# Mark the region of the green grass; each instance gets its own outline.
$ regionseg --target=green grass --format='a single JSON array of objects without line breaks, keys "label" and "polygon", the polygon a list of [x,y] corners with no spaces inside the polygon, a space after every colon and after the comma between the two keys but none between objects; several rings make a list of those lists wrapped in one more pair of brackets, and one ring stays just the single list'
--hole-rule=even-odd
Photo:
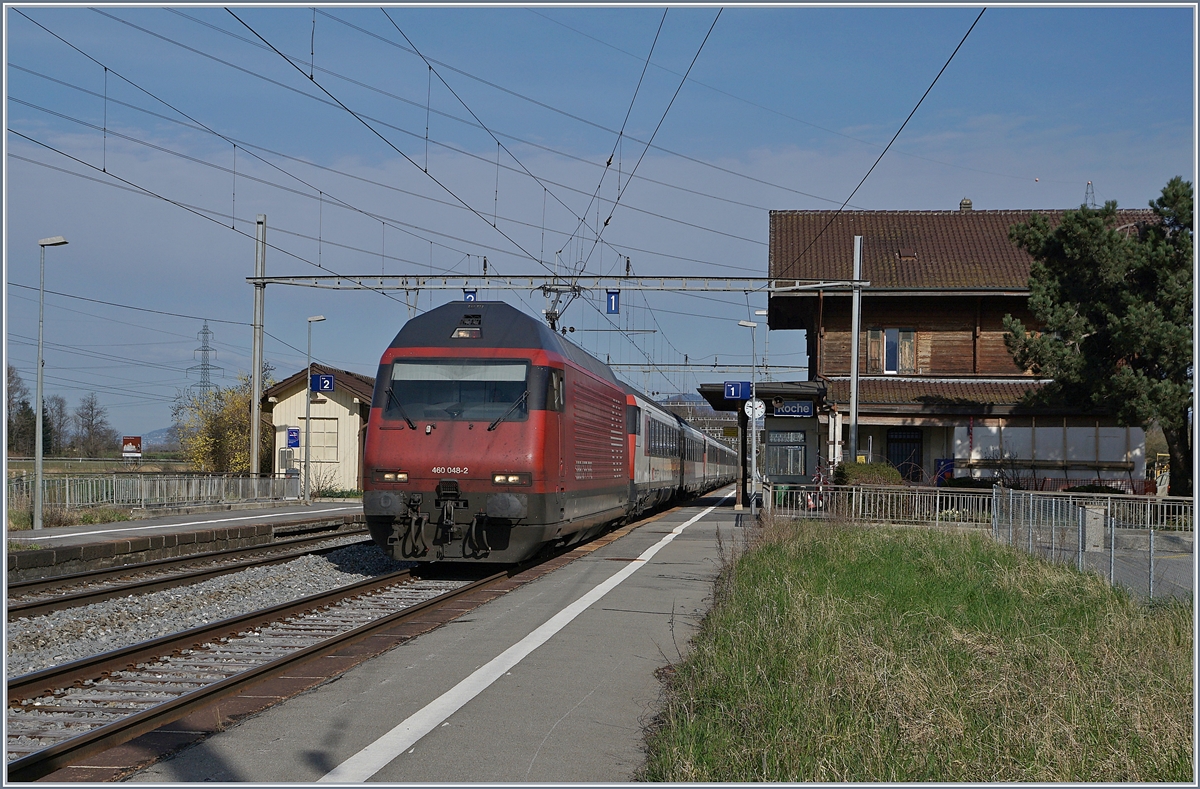
[{"label": "green grass", "polygon": [[[96,524],[127,521],[132,519],[129,509],[119,509],[111,507],[100,507],[81,509],[66,509],[55,507],[46,507],[43,512],[43,526],[50,527]],[[8,509],[7,516],[7,530],[12,531],[30,530],[32,526],[32,511],[22,508]]]},{"label": "green grass", "polygon": [[792,781],[1190,781],[1192,777],[1193,614],[1189,602],[1144,606],[1096,576],[1049,564],[990,542],[986,537],[919,529],[900,530],[802,522],[767,526],[761,543],[727,566],[718,583],[714,605],[695,638],[690,657],[666,671],[663,711],[649,730],[643,780],[691,782]]}]

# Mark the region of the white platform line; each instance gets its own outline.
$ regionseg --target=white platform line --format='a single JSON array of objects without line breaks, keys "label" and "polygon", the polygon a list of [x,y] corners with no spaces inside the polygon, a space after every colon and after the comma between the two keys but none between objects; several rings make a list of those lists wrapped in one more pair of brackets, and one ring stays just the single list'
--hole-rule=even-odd
[{"label": "white platform line", "polygon": [[674,529],[611,577],[598,585],[533,631],[520,641],[474,672],[455,686],[319,779],[323,783],[363,783],[417,742],[567,625],[581,613],[630,576],[685,529],[713,511],[719,504],[708,508]]},{"label": "white platform line", "polygon": [[15,536],[10,532],[6,538],[11,541],[19,541],[40,542],[101,534],[116,534],[155,529],[209,525],[249,520],[263,520],[269,518],[291,517],[310,514],[317,516],[327,513],[361,509],[353,507],[339,507],[312,511],[311,513],[286,513],[264,514],[211,520],[141,526],[135,526],[131,525],[124,528],[76,532],[48,536],[32,535]]}]

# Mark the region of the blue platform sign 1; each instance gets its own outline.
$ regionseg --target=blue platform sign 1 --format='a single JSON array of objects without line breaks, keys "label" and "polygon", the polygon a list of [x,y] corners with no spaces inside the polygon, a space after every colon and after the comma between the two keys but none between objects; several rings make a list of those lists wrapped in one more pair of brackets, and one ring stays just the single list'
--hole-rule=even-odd
[{"label": "blue platform sign 1", "polygon": [[310,391],[317,392],[331,392],[335,391],[335,376],[331,374],[312,374],[310,381]]},{"label": "blue platform sign 1", "polygon": [[747,400],[751,398],[751,382],[741,381],[725,381],[724,386],[725,400]]},{"label": "blue platform sign 1", "polygon": [[287,427],[287,448],[298,448],[300,445],[300,431],[299,427]]},{"label": "blue platform sign 1", "polygon": [[464,302],[477,302],[477,290],[471,289],[464,289]]},{"label": "blue platform sign 1", "polygon": [[619,314],[619,306],[620,290],[607,290],[606,314]]},{"label": "blue platform sign 1", "polygon": [[774,407],[774,416],[799,417],[813,417],[813,401],[784,401]]}]

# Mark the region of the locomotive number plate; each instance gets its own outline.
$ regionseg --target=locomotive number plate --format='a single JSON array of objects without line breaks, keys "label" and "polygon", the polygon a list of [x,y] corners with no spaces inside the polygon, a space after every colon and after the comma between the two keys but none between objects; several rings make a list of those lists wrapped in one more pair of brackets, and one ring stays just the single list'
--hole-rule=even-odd
[{"label": "locomotive number plate", "polygon": [[451,474],[468,474],[469,472],[468,467],[433,467],[431,471],[434,475]]}]

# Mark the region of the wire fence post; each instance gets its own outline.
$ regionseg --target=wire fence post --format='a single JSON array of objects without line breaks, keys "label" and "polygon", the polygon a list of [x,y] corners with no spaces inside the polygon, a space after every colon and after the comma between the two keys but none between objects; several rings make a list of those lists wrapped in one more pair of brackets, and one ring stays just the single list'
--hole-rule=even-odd
[{"label": "wire fence post", "polygon": [[1026,525],[1028,537],[1028,553],[1033,554],[1033,525],[1034,521],[1033,514],[1033,505],[1034,505],[1032,493],[1027,493],[1028,501],[1028,516],[1026,519]]},{"label": "wire fence post", "polygon": [[1154,529],[1150,527],[1149,534],[1149,564],[1148,587],[1148,596],[1151,601],[1154,597]]},{"label": "wire fence post", "polygon": [[992,536],[994,541],[998,541],[998,489],[994,484],[992,490],[991,513]]},{"label": "wire fence post", "polygon": [[1013,532],[1014,526],[1013,521],[1014,515],[1013,508],[1014,490],[1010,488],[1009,493],[1008,511],[1009,529],[1009,544],[1010,546],[1014,544],[1014,539]]},{"label": "wire fence post", "polygon": [[1110,585],[1115,585],[1115,557],[1116,527],[1114,518],[1108,517],[1110,537]]},{"label": "wire fence post", "polygon": [[1077,569],[1082,572],[1083,566],[1083,552],[1084,530],[1086,514],[1086,510],[1080,506],[1078,513],[1078,529],[1077,552]]}]

